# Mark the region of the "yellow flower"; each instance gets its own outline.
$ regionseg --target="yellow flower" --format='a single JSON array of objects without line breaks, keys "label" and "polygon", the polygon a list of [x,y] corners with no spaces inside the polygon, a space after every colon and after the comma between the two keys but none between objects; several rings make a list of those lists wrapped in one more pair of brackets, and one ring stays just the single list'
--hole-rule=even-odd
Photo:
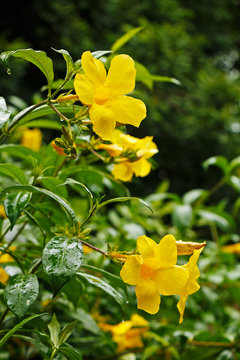
[{"label": "yellow flower", "polygon": [[6,272],[3,268],[0,267],[0,281],[2,284],[6,284],[9,278],[8,274]]},{"label": "yellow flower", "polygon": [[128,284],[136,286],[135,290],[138,303],[138,308],[143,310],[151,314],[154,314],[158,312],[161,299],[159,294],[166,295],[178,295],[187,282],[187,270],[182,266],[177,266],[177,249],[175,237],[171,235],[167,235],[162,238],[159,244],[144,235],[137,238],[137,245],[140,255],[132,255],[128,257],[120,273],[122,280]]},{"label": "yellow flower", "polygon": [[125,95],[133,91],[135,86],[135,82],[136,72],[133,59],[129,56],[124,54],[115,56],[112,61],[107,75],[104,66],[102,62],[92,56],[90,51],[87,51],[82,54],[81,62],[84,74],[77,73],[74,80],[74,87],[80,101],[89,107],[90,118],[93,124],[93,128],[94,132],[105,140],[109,140],[112,138],[114,129],[117,123],[128,124],[138,127],[143,119],[146,117],[146,109],[145,105],[141,100]]},{"label": "yellow flower", "polygon": [[240,254],[240,243],[237,243],[228,245],[222,247],[222,251],[226,253],[239,254]]},{"label": "yellow flower", "polygon": [[183,317],[185,309],[185,304],[187,300],[188,296],[194,293],[199,290],[200,287],[197,281],[200,275],[200,272],[197,266],[197,262],[200,254],[203,249],[204,248],[200,248],[202,249],[196,250],[195,249],[193,254],[190,258],[188,263],[182,266],[187,270],[187,281],[185,285],[181,290],[180,294],[180,299],[177,305],[178,311],[179,309],[180,315],[179,324],[181,324],[183,320]]},{"label": "yellow flower", "polygon": [[42,142],[42,132],[37,128],[33,129],[24,129],[23,132],[21,139],[21,143],[22,145],[31,149],[37,151],[40,149]]},{"label": "yellow flower", "polygon": [[148,322],[142,317],[137,314],[132,314],[130,321],[124,321],[116,325],[104,324],[100,323],[99,326],[101,328],[105,331],[109,331],[112,333],[113,339],[118,345],[117,351],[120,352],[128,348],[141,348],[144,346],[142,340],[142,336],[148,329]]},{"label": "yellow flower", "polygon": [[[7,253],[4,253],[0,251],[0,263],[3,263],[14,262],[14,260],[12,256]],[[9,250],[14,251],[16,250],[16,247],[15,246],[11,246],[9,249]]]},{"label": "yellow flower", "polygon": [[189,255],[193,253],[195,249],[196,250],[201,249],[205,247],[206,246],[206,242],[201,243],[193,242],[188,242],[180,240],[178,241],[176,241],[177,249],[177,254],[180,255]]},{"label": "yellow flower", "polygon": [[[156,144],[152,141],[153,137],[151,136],[147,136],[141,139],[125,134],[118,130],[114,130],[112,140],[112,144],[100,144],[95,148],[105,150],[113,157],[118,156],[123,156],[123,158],[120,157],[120,163],[114,165],[112,172],[113,176],[117,179],[124,181],[131,181],[133,174],[138,177],[143,177],[148,175],[151,169],[151,163],[146,159],[148,159],[158,152]],[[126,154],[129,154],[129,157],[133,156],[133,160],[128,158]]]},{"label": "yellow flower", "polygon": [[0,204],[0,217],[5,218],[7,217],[5,212],[4,205],[2,204]]}]

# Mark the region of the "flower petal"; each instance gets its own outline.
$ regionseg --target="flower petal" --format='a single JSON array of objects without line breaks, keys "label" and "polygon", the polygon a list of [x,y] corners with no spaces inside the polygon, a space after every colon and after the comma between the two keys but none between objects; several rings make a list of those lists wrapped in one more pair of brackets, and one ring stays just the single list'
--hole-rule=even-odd
[{"label": "flower petal", "polygon": [[113,95],[123,95],[132,92],[135,86],[135,82],[136,72],[133,59],[130,56],[122,54],[123,55],[118,55],[113,58],[110,66],[105,84],[105,86],[111,88]]},{"label": "flower petal", "polygon": [[105,103],[106,106],[112,110],[114,115],[115,121],[124,124],[129,124],[138,127],[143,119],[146,117],[146,106],[141,100],[128,96],[121,95],[123,96],[117,96],[110,99]]},{"label": "flower petal", "polygon": [[139,282],[140,276],[140,270],[141,260],[141,256],[137,255],[132,255],[127,258],[127,259],[120,272],[120,275],[123,281],[128,284],[131,285],[135,285]]},{"label": "flower petal", "polygon": [[143,259],[154,257],[155,257],[158,250],[158,246],[155,241],[148,237],[144,235],[143,236],[139,236],[137,240],[137,247],[139,251],[139,252]]},{"label": "flower petal", "polygon": [[93,131],[103,139],[105,140],[109,140],[112,138],[116,122],[115,122],[112,111],[108,108],[104,106],[94,103],[90,108],[89,112],[91,121],[92,121],[93,125]]},{"label": "flower petal", "polygon": [[188,277],[188,273],[186,269],[182,266],[174,266],[174,267],[167,269],[162,269],[156,270],[156,276],[155,274],[154,280],[156,283],[159,293],[163,295],[176,295],[180,294],[184,286],[186,285]]},{"label": "flower petal", "polygon": [[177,304],[177,307],[179,311],[180,315],[179,323],[180,325],[183,321],[183,317],[185,310],[185,304],[187,300],[188,296],[181,296],[180,299]]},{"label": "flower petal", "polygon": [[112,171],[112,175],[117,179],[123,181],[131,181],[133,174],[133,170],[132,172],[131,166],[129,166],[127,165],[131,163],[126,162],[126,163],[119,164],[115,164]]},{"label": "flower petal", "polygon": [[156,285],[152,280],[141,280],[141,282],[136,286],[135,290],[138,302],[138,303],[137,307],[151,314],[154,314],[158,312],[160,304],[161,299]]},{"label": "flower petal", "polygon": [[162,238],[158,246],[158,257],[161,268],[174,266],[176,264],[177,260],[177,251],[176,240],[173,235],[168,234]]},{"label": "flower petal", "polygon": [[145,158],[142,158],[138,160],[131,163],[131,166],[133,171],[137,177],[142,177],[146,176],[150,173],[151,169],[151,163],[146,160]]},{"label": "flower petal", "polygon": [[90,80],[90,81],[96,85],[99,85],[104,83],[106,79],[106,72],[105,68],[103,64],[100,60],[94,58],[92,55],[90,51],[87,51],[82,54],[81,60],[81,64],[84,71],[84,72]]},{"label": "flower petal", "polygon": [[86,105],[90,105],[93,103],[94,99],[94,86],[87,76],[77,73],[74,79],[74,87],[79,99],[82,103]]}]

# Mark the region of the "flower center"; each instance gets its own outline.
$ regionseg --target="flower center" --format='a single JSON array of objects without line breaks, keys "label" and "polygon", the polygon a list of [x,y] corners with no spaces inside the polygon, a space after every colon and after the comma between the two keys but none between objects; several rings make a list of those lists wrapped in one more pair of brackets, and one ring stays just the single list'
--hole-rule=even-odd
[{"label": "flower center", "polygon": [[153,278],[155,274],[155,270],[149,266],[145,264],[142,264],[141,267],[140,273],[140,277],[144,279],[149,279]]}]

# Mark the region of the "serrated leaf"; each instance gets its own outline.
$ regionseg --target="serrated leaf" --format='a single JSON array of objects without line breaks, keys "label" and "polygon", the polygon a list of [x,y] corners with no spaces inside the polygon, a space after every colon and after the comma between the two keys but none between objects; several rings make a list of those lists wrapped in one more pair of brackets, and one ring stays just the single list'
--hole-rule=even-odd
[{"label": "serrated leaf", "polygon": [[6,163],[4,164],[0,164],[0,174],[2,174],[6,176],[8,176],[19,182],[21,184],[26,184],[27,182],[27,180],[23,171],[23,170],[14,164],[10,163]]},{"label": "serrated leaf", "polygon": [[10,57],[12,56],[21,58],[32,63],[38,67],[42,72],[45,76],[48,82],[49,88],[50,89],[53,82],[54,74],[53,69],[53,65],[52,60],[48,57],[44,51],[42,51],[34,50],[30,48],[28,49],[20,49],[12,51],[3,52],[0,56],[1,60],[5,63],[7,67],[8,73],[10,73],[9,62]]},{"label": "serrated leaf", "polygon": [[54,313],[51,320],[48,325],[49,333],[50,331],[50,337],[53,344],[56,348],[58,347],[59,343],[60,325],[60,324],[57,319],[55,313]]},{"label": "serrated leaf", "polygon": [[174,225],[180,228],[184,228],[190,226],[192,219],[193,211],[192,213],[192,208],[190,205],[186,204],[184,205],[177,205],[174,209],[172,214],[172,218]]},{"label": "serrated leaf", "polygon": [[65,79],[67,79],[72,74],[74,67],[73,61],[71,56],[67,50],[62,49],[58,50],[53,48],[51,48],[55,51],[63,55],[64,59],[66,63],[66,67],[67,67]]},{"label": "serrated leaf", "polygon": [[36,193],[40,193],[45,195],[49,197],[58,202],[58,204],[62,206],[65,210],[71,220],[73,224],[77,224],[77,219],[75,214],[73,210],[68,203],[64,199],[52,192],[48,190],[29,185],[13,185],[3,190],[0,194],[0,199],[4,197],[6,193],[8,193],[15,190],[25,190],[29,192]]},{"label": "serrated leaf", "polygon": [[62,354],[69,360],[81,360],[82,358],[81,354],[75,349],[69,346],[68,346],[64,345],[66,346],[60,347],[60,349],[59,349]]},{"label": "serrated leaf", "polygon": [[4,293],[5,300],[9,308],[13,313],[19,317],[23,316],[35,301],[38,295],[39,290],[39,286],[38,281],[36,275],[30,274],[18,274],[12,277],[11,277],[5,289],[5,295]]},{"label": "serrated leaf", "polygon": [[0,97],[0,129],[5,125],[10,117],[11,113],[8,111],[6,103],[4,98],[2,97]]},{"label": "serrated leaf", "polygon": [[61,331],[59,335],[59,341],[58,345],[61,346],[64,342],[68,341],[67,340],[70,336],[71,335],[74,328],[78,321],[76,320],[66,325],[65,326]]},{"label": "serrated leaf", "polygon": [[24,319],[19,323],[16,325],[9,331],[7,333],[0,341],[0,348],[4,345],[11,336],[20,328],[30,321],[34,319],[47,314],[48,313],[44,313],[40,314],[35,314]]},{"label": "serrated leaf", "polygon": [[125,310],[125,300],[123,296],[114,288],[108,283],[102,279],[87,273],[83,272],[77,272],[77,274],[87,280],[87,282],[99,288],[109,295],[120,305],[123,310],[124,312]]},{"label": "serrated leaf", "polygon": [[83,249],[80,240],[76,237],[69,238],[66,236],[60,235],[62,236],[56,236],[50,240],[44,249],[42,257],[43,267],[44,270],[50,279],[56,294],[59,290],[66,282],[70,280],[77,271],[81,265],[83,260]]},{"label": "serrated leaf", "polygon": [[24,191],[19,191],[21,192],[14,192],[7,194],[6,195],[4,201],[4,206],[6,214],[11,224],[11,229],[12,229],[22,212],[29,202],[31,198],[32,194],[28,192]]},{"label": "serrated leaf", "polygon": [[111,50],[115,52],[115,51],[119,50],[122,46],[130,40],[139,32],[144,28],[142,27],[136,27],[127,32],[122,36],[115,41],[111,48]]}]

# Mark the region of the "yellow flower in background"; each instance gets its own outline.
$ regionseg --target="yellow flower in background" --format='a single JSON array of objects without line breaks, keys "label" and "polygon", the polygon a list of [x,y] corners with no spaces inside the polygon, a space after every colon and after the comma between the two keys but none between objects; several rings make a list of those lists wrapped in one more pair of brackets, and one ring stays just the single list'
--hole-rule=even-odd
[{"label": "yellow flower in background", "polygon": [[234,243],[236,244],[232,244],[224,246],[223,246],[221,250],[226,253],[239,254],[240,254],[240,243]]},{"label": "yellow flower in background", "polygon": [[[10,254],[2,252],[1,250],[0,253],[0,263],[4,263],[13,262],[14,260],[12,256]],[[15,246],[11,246],[9,249],[9,250],[14,251],[16,250],[16,247]]]},{"label": "yellow flower in background", "polygon": [[151,163],[147,160],[158,152],[156,144],[152,141],[153,137],[151,136],[147,136],[141,139],[123,133],[119,130],[115,130],[113,133],[112,141],[111,139],[112,144],[101,144],[96,146],[97,149],[105,150],[113,157],[119,156],[120,163],[114,165],[112,172],[113,176],[117,179],[124,181],[131,181],[133,175],[138,177],[142,177],[146,176],[150,173],[151,167]]},{"label": "yellow flower in background", "polygon": [[31,149],[37,151],[40,149],[42,142],[42,132],[37,128],[33,129],[24,129],[23,132],[21,139],[21,143],[22,145]]},{"label": "yellow flower in background", "polygon": [[176,265],[177,261],[177,249],[175,237],[171,235],[164,236],[158,244],[153,240],[144,235],[137,238],[137,245],[140,255],[130,255],[127,259],[121,270],[120,275],[123,281],[130,285],[134,285],[136,286],[135,290],[138,303],[137,307],[151,314],[154,314],[158,312],[161,300],[160,295],[175,295],[180,294],[181,290],[186,284],[188,277],[188,272],[185,267]]},{"label": "yellow flower in background", "polygon": [[183,320],[183,317],[185,309],[185,304],[187,300],[188,296],[194,293],[199,290],[200,287],[197,281],[200,275],[200,272],[197,266],[197,262],[200,254],[203,249],[204,248],[200,248],[202,249],[196,250],[195,249],[193,254],[190,258],[188,263],[182,266],[187,270],[187,281],[185,285],[181,290],[180,294],[180,299],[177,305],[178,311],[179,309],[180,315],[179,324],[181,324]]},{"label": "yellow flower in background", "polygon": [[5,285],[7,282],[9,278],[9,276],[4,269],[0,267],[0,282]]},{"label": "yellow flower in background", "polygon": [[133,59],[129,56],[124,54],[115,56],[112,61],[107,75],[103,63],[99,60],[94,58],[89,50],[82,54],[81,62],[84,74],[77,73],[74,80],[74,87],[80,101],[89,107],[90,118],[93,124],[93,131],[103,139],[108,141],[112,138],[116,123],[129,124],[138,127],[143,119],[146,117],[146,109],[145,105],[141,100],[125,95],[133,91],[135,86],[135,82],[136,72]]},{"label": "yellow flower in background", "polygon": [[107,324],[103,323],[100,323],[99,326],[101,328],[105,331],[110,331],[113,337],[113,341],[117,343],[118,345],[117,351],[120,352],[126,349],[131,348],[141,348],[144,346],[142,341],[142,337],[144,333],[148,330],[149,325],[147,321],[142,317],[137,314],[132,314],[130,321],[124,321],[118,324],[114,325]]},{"label": "yellow flower in background", "polygon": [[2,204],[0,204],[0,217],[5,218],[7,217],[5,212],[4,205]]}]

